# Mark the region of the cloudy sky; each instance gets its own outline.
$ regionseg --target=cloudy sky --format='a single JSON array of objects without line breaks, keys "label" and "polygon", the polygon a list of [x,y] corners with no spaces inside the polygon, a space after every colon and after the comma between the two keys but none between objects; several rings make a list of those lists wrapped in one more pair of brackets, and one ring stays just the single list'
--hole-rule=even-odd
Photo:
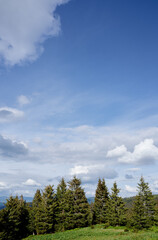
[{"label": "cloudy sky", "polygon": [[93,196],[99,176],[105,179],[109,189],[116,180],[123,196],[131,196],[136,194],[136,186],[142,174],[154,193],[158,193],[158,66],[158,1],[154,0],[46,0],[0,0],[0,196],[18,195],[33,196],[37,188],[43,189],[46,185],[51,184],[57,185],[62,176],[68,181],[75,175],[80,177],[87,196]]}]

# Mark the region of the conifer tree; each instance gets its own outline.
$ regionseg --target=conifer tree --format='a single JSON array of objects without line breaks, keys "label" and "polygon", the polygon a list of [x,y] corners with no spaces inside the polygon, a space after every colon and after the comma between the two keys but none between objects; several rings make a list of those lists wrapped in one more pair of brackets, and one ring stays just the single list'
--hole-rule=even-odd
[{"label": "conifer tree", "polygon": [[3,238],[9,240],[20,240],[25,237],[29,234],[28,227],[29,219],[29,215],[27,207],[25,202],[22,196],[20,200],[19,201],[18,197],[12,197],[12,196],[7,200],[6,207],[3,212],[3,217],[1,214],[2,219],[2,223],[4,228],[3,231]]},{"label": "conifer tree", "polygon": [[77,228],[84,227],[88,226],[88,222],[89,206],[84,190],[81,187],[81,180],[75,177],[69,182],[69,188],[67,192],[67,198],[68,202],[67,203],[67,210],[70,210],[68,211],[67,212],[67,220],[68,220],[70,224],[69,227],[72,228]]},{"label": "conifer tree", "polygon": [[155,220],[154,218],[155,222],[155,225],[158,226],[158,199],[155,205]]},{"label": "conifer tree", "polygon": [[138,184],[138,193],[135,200],[133,208],[133,224],[135,228],[140,229],[145,228],[149,228],[154,224],[155,206],[154,199],[151,191],[147,182],[146,184],[143,177],[142,178],[141,176],[140,181]]},{"label": "conifer tree", "polygon": [[75,226],[73,217],[74,211],[74,196],[73,192],[69,189],[67,189],[66,194],[66,198],[65,213],[65,221],[64,226],[66,230],[69,229],[73,229]]},{"label": "conifer tree", "polygon": [[31,225],[30,227],[33,233],[38,235],[39,234],[43,233],[43,217],[44,211],[42,203],[42,197],[41,193],[39,189],[37,189],[37,190],[34,197],[32,204],[32,208],[30,210],[30,225]]},{"label": "conifer tree", "polygon": [[42,215],[43,219],[43,229],[45,233],[52,233],[54,232],[54,228],[56,220],[56,208],[57,204],[56,200],[56,196],[54,192],[53,186],[50,185],[45,187],[42,198],[42,204],[41,206],[44,211]]},{"label": "conifer tree", "polygon": [[107,216],[108,205],[109,199],[109,195],[108,190],[106,186],[104,178],[103,180],[99,179],[96,191],[94,203],[94,219],[95,223],[99,223],[98,224],[107,222],[108,221]]},{"label": "conifer tree", "polygon": [[7,240],[7,234],[8,222],[8,218],[6,209],[2,209],[1,211],[0,209],[0,239]]},{"label": "conifer tree", "polygon": [[111,188],[112,192],[110,195],[110,199],[109,203],[108,214],[109,224],[112,226],[117,226],[125,225],[126,221],[126,215],[125,217],[126,212],[125,205],[122,198],[118,195],[120,191],[120,189],[118,189],[117,184],[118,183],[114,182],[112,189]]},{"label": "conifer tree", "polygon": [[67,230],[66,229],[66,215],[67,199],[66,195],[67,189],[67,187],[64,179],[63,177],[57,187],[57,191],[56,195],[57,203],[56,220],[56,230],[61,231]]},{"label": "conifer tree", "polygon": [[19,234],[21,238],[22,238],[28,235],[29,231],[29,212],[27,203],[24,201],[23,196],[24,195],[21,195],[19,201],[19,205],[21,206],[19,206],[20,222],[20,229]]}]

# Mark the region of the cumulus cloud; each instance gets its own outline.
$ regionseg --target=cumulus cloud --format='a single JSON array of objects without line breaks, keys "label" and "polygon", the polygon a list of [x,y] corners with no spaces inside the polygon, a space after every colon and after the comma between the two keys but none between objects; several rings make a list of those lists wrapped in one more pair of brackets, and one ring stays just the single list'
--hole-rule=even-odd
[{"label": "cumulus cloud", "polygon": [[122,156],[122,155],[126,154],[127,150],[127,148],[123,145],[120,146],[115,148],[115,149],[108,151],[107,156],[108,157],[110,158]]},{"label": "cumulus cloud", "polygon": [[14,0],[0,0],[0,55],[4,62],[10,65],[19,64],[25,61],[33,61],[42,53],[43,49],[42,43],[48,38],[59,34],[60,30],[60,19],[55,12],[56,8],[62,4],[68,2],[68,0]]},{"label": "cumulus cloud", "polygon": [[41,184],[36,182],[36,181],[32,179],[28,179],[24,182],[23,183],[24,185],[29,186],[41,186]]},{"label": "cumulus cloud", "polygon": [[30,99],[23,95],[19,95],[21,96],[18,96],[18,101],[19,105],[24,106],[22,105],[26,105],[30,103]]},{"label": "cumulus cloud", "polygon": [[21,142],[18,142],[2,136],[1,134],[0,137],[0,156],[9,157],[24,156],[28,153],[28,149],[25,143]]},{"label": "cumulus cloud", "polygon": [[158,147],[154,145],[154,143],[153,139],[145,139],[145,140],[140,142],[139,144],[135,145],[133,152],[128,151],[125,146],[124,149],[124,151],[120,151],[120,148],[122,148],[122,146],[120,147],[116,147],[116,148],[107,152],[107,157],[116,158],[118,158],[118,162],[122,163],[137,164],[143,165],[148,164],[154,163],[157,159],[158,161]]},{"label": "cumulus cloud", "polygon": [[7,122],[9,122],[21,119],[24,115],[24,113],[23,112],[13,108],[6,107],[2,107],[1,109],[0,107],[0,123]]},{"label": "cumulus cloud", "polygon": [[73,168],[71,168],[70,173],[71,175],[86,174],[90,171],[89,170],[93,168],[92,166],[76,166]]},{"label": "cumulus cloud", "polygon": [[76,166],[70,169],[70,174],[71,176],[75,175],[82,179],[82,183],[89,183],[91,184],[97,182],[98,177],[108,179],[113,179],[117,177],[118,175],[116,171],[114,169],[108,168],[104,165],[90,165],[84,166],[80,165],[76,165]]},{"label": "cumulus cloud", "polygon": [[130,185],[125,185],[125,190],[128,192],[132,193],[136,193],[137,191],[136,187],[128,186]]}]

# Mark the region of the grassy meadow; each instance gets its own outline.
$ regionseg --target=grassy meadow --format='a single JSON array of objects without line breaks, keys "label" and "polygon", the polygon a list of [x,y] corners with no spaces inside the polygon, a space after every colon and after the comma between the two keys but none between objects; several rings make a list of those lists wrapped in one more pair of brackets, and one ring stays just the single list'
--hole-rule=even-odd
[{"label": "grassy meadow", "polygon": [[110,227],[106,229],[104,229],[104,225],[96,225],[93,229],[89,227],[87,228],[76,229],[63,232],[61,232],[53,234],[42,235],[36,236],[31,236],[25,239],[26,240],[140,240],[149,240],[153,239],[158,240],[158,227],[154,227],[150,230],[146,230],[135,232],[131,231],[126,232],[125,228],[121,227],[116,227],[114,228]]}]

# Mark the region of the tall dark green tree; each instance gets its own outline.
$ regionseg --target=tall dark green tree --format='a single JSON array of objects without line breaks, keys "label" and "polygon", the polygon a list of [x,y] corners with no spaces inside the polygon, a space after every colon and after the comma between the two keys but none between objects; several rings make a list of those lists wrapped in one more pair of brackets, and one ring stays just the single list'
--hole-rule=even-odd
[{"label": "tall dark green tree", "polygon": [[66,194],[67,192],[67,186],[63,177],[57,187],[56,197],[57,203],[56,220],[56,225],[55,227],[57,231],[62,231],[66,230],[66,216],[67,200]]},{"label": "tall dark green tree", "polygon": [[34,197],[32,204],[32,208],[30,208],[30,228],[32,233],[35,234],[39,235],[39,234],[43,233],[43,219],[44,211],[44,207],[42,203],[42,197],[41,193],[39,189],[37,189],[37,190]]},{"label": "tall dark green tree", "polygon": [[140,181],[138,184],[138,193],[135,200],[133,208],[133,224],[135,228],[140,229],[145,228],[149,228],[154,224],[155,210],[155,204],[153,196],[148,184],[148,183],[145,182],[143,176],[142,178],[141,176]]},{"label": "tall dark green tree", "polygon": [[67,192],[67,210],[66,208],[67,214],[67,220],[70,224],[70,228],[77,228],[84,227],[88,226],[89,205],[87,199],[85,195],[84,189],[82,189],[81,184],[81,180],[75,177],[69,182],[69,188]]},{"label": "tall dark green tree", "polygon": [[125,205],[122,198],[119,195],[120,189],[118,189],[117,184],[115,181],[111,190],[113,190],[112,191],[110,195],[110,199],[109,203],[108,214],[109,224],[112,226],[118,226],[125,225],[126,221],[126,210]]},{"label": "tall dark green tree", "polygon": [[155,225],[158,226],[158,199],[155,205],[155,220],[154,218],[155,222]]},{"label": "tall dark green tree", "polygon": [[3,228],[0,235],[3,236],[1,239],[14,240],[20,240],[28,235],[29,233],[28,227],[29,223],[29,215],[28,211],[27,206],[21,195],[21,198],[19,200],[18,197],[13,197],[11,196],[7,201],[5,209],[2,211],[1,216],[2,225],[1,228],[3,227]]},{"label": "tall dark green tree", "polygon": [[108,221],[107,214],[109,199],[109,195],[107,187],[104,179],[99,179],[95,195],[94,206],[94,222],[100,224],[100,223],[104,223]]},{"label": "tall dark green tree", "polygon": [[45,231],[45,233],[53,233],[56,221],[56,211],[57,205],[56,196],[54,191],[53,186],[50,185],[45,187],[42,198],[42,207],[44,211],[43,216],[43,228]]},{"label": "tall dark green tree", "polygon": [[8,239],[7,237],[8,233],[7,235],[8,224],[9,225],[7,212],[6,209],[7,208],[0,210],[0,239],[6,240]]}]

